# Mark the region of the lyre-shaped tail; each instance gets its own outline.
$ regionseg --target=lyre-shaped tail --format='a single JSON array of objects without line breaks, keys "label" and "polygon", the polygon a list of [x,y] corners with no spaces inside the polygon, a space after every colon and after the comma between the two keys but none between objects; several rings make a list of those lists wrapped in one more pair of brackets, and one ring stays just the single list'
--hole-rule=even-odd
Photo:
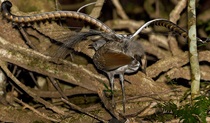
[{"label": "lyre-shaped tail", "polygon": [[183,29],[177,25],[170,21],[165,19],[154,19],[149,21],[143,25],[133,34],[131,38],[135,37],[137,35],[145,28],[151,25],[152,24],[157,26],[161,26],[166,28],[172,31],[177,33],[185,38],[187,37],[187,32]]},{"label": "lyre-shaped tail", "polygon": [[[180,27],[176,24],[173,23],[173,22],[166,20],[158,20],[160,21],[156,21],[155,20],[154,25],[159,26],[165,27],[173,32],[177,33],[181,36],[185,38],[189,37],[188,36],[187,31],[186,31]],[[197,41],[201,42],[202,43],[209,42],[209,39],[207,38],[204,39],[206,40],[202,40],[202,39],[197,37]]]},{"label": "lyre-shaped tail", "polygon": [[[173,32],[177,33],[181,36],[185,38],[189,37],[188,36],[187,31],[186,31],[180,27],[176,24],[168,20],[164,19],[154,19],[150,21],[149,21],[140,27],[131,37],[132,38],[139,34],[144,28],[150,26],[152,24],[156,26],[161,26],[166,28]],[[204,43],[208,41],[210,40],[208,39],[207,39],[204,41],[197,37],[197,41],[202,42],[200,43]]]},{"label": "lyre-shaped tail", "polygon": [[9,1],[4,1],[1,5],[1,12],[2,12],[4,17],[10,21],[11,21],[18,24],[25,24],[30,23],[43,21],[48,20],[63,18],[72,18],[79,19],[94,25],[95,26],[99,28],[103,31],[109,33],[113,33],[115,32],[106,25],[99,20],[92,17],[86,14],[78,12],[72,11],[56,11],[43,13],[41,14],[37,14],[29,16],[18,16],[11,13],[10,12],[11,6],[12,8],[12,3]]},{"label": "lyre-shaped tail", "polygon": [[180,34],[179,35],[184,37],[185,39],[188,35],[187,36],[187,31],[186,31],[180,27],[176,24],[173,23],[173,22],[166,20],[157,20],[159,21],[155,21],[154,24],[154,25],[159,26],[165,27],[166,28],[173,32]]}]

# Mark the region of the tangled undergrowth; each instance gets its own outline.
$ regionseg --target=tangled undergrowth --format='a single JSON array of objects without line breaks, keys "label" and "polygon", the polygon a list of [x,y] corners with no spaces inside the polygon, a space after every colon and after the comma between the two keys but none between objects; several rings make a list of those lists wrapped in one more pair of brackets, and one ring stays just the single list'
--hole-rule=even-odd
[{"label": "tangled undergrowth", "polygon": [[[199,45],[199,60],[200,64],[202,85],[201,84],[202,96],[196,97],[194,105],[190,103],[189,89],[191,84],[190,80],[191,78],[190,72],[189,57],[187,45],[187,40],[178,35],[163,29],[152,26],[146,29],[137,39],[142,45],[147,55],[148,66],[145,74],[140,71],[131,75],[126,75],[125,92],[126,90],[126,113],[122,114],[121,93],[120,85],[117,79],[115,81],[115,91],[111,92],[108,80],[104,74],[95,68],[91,59],[94,53],[88,46],[93,39],[88,39],[66,52],[55,53],[60,50],[52,41],[62,42],[81,31],[71,27],[84,27],[85,23],[75,20],[41,23],[26,27],[18,28],[10,23],[1,16],[0,21],[0,56],[1,60],[0,64],[2,73],[3,80],[0,84],[0,88],[2,93],[0,97],[1,109],[0,122],[61,122],[65,123],[70,122],[107,122],[116,118],[122,121],[126,118],[131,122],[139,122],[143,121],[150,122],[184,122],[188,123],[193,122],[209,122],[209,88],[208,83],[210,79],[210,70],[209,66],[210,60],[209,44],[205,44]],[[146,22],[154,18],[167,18],[181,27],[186,29],[186,0],[175,1],[171,0],[167,2],[149,0],[140,2],[133,0],[128,3],[126,0],[117,1],[119,0],[108,1],[98,0],[98,7],[90,6],[82,10],[82,12],[89,14],[103,22],[120,34],[122,33],[126,34],[135,32],[138,28]],[[21,15],[32,15],[31,10],[40,13],[40,11],[53,11],[45,6],[51,5],[55,5],[54,1],[41,0],[36,4],[32,1],[23,2],[11,0],[14,5],[13,13]],[[209,9],[209,1],[199,1],[197,4],[198,37],[208,37],[209,27],[209,17],[208,13]],[[63,8],[69,7],[70,10],[75,10],[91,1],[61,1]],[[110,104],[111,100],[111,93],[115,94],[116,106],[114,110]],[[66,56],[66,60],[56,58],[57,55]]]}]

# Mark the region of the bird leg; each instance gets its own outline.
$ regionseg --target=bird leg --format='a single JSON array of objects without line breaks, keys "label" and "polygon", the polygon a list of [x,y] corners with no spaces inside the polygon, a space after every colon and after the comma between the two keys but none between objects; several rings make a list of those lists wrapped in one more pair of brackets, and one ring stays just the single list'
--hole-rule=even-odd
[{"label": "bird leg", "polygon": [[115,107],[114,96],[114,75],[111,73],[107,73],[110,83],[111,87],[112,103],[112,107],[114,108]]},{"label": "bird leg", "polygon": [[121,84],[122,93],[123,101],[122,99],[123,107],[123,113],[125,113],[125,101],[126,103],[125,95],[124,82],[124,75],[122,74],[120,74],[119,77]]}]

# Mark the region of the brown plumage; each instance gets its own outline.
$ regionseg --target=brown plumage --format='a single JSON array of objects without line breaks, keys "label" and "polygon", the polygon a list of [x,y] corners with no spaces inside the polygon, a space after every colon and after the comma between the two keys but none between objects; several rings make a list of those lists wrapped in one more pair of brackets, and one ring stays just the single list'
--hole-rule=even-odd
[{"label": "brown plumage", "polygon": [[[99,40],[97,43],[97,41],[92,44],[96,51],[93,57],[93,61],[96,67],[106,73],[109,79],[111,85],[111,89],[113,92],[114,86],[114,79],[115,75],[119,75],[120,80],[121,84],[123,99],[123,110],[125,113],[125,100],[124,81],[124,73],[133,73],[139,70],[140,65],[142,69],[145,73],[146,65],[146,56],[142,47],[140,43],[131,39],[130,40],[130,36],[124,35],[118,35],[118,36],[120,40],[118,41],[109,41],[107,42]],[[114,105],[114,97],[112,93],[112,102]]]}]

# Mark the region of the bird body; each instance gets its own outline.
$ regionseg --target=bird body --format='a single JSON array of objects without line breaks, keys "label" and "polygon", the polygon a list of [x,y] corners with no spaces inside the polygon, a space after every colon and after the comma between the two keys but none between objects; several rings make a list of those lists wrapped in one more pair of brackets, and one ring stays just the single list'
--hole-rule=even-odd
[{"label": "bird body", "polygon": [[[120,40],[116,41],[111,41],[99,40],[93,43],[92,45],[95,50],[96,50],[94,55],[93,57],[93,61],[96,67],[106,73],[109,79],[111,85],[111,89],[113,92],[114,86],[114,79],[115,75],[119,75],[120,80],[121,84],[123,99],[123,110],[125,113],[125,100],[124,81],[124,73],[133,73],[137,71],[138,71],[139,67],[142,66],[142,69],[145,73],[146,63],[146,56],[142,47],[140,43],[136,41],[130,40],[130,36],[124,35],[116,35],[118,36]],[[114,97],[112,93],[112,102],[114,105]]]},{"label": "bird body", "polygon": [[[125,47],[126,43],[124,42],[116,42],[112,41],[106,43],[96,51],[93,57],[93,61],[97,68],[107,73],[108,72],[116,71],[115,72],[116,74],[120,74],[121,72],[119,71],[123,71],[123,73],[131,73],[137,71],[140,66],[140,61],[139,61],[134,57],[137,52],[131,51],[131,48],[128,49]],[[141,45],[138,42],[133,42],[138,45],[139,46],[138,49],[142,49]],[[140,51],[140,57],[144,55],[143,49],[141,53]],[[132,42],[128,42],[130,43],[128,44],[134,43]]]}]

